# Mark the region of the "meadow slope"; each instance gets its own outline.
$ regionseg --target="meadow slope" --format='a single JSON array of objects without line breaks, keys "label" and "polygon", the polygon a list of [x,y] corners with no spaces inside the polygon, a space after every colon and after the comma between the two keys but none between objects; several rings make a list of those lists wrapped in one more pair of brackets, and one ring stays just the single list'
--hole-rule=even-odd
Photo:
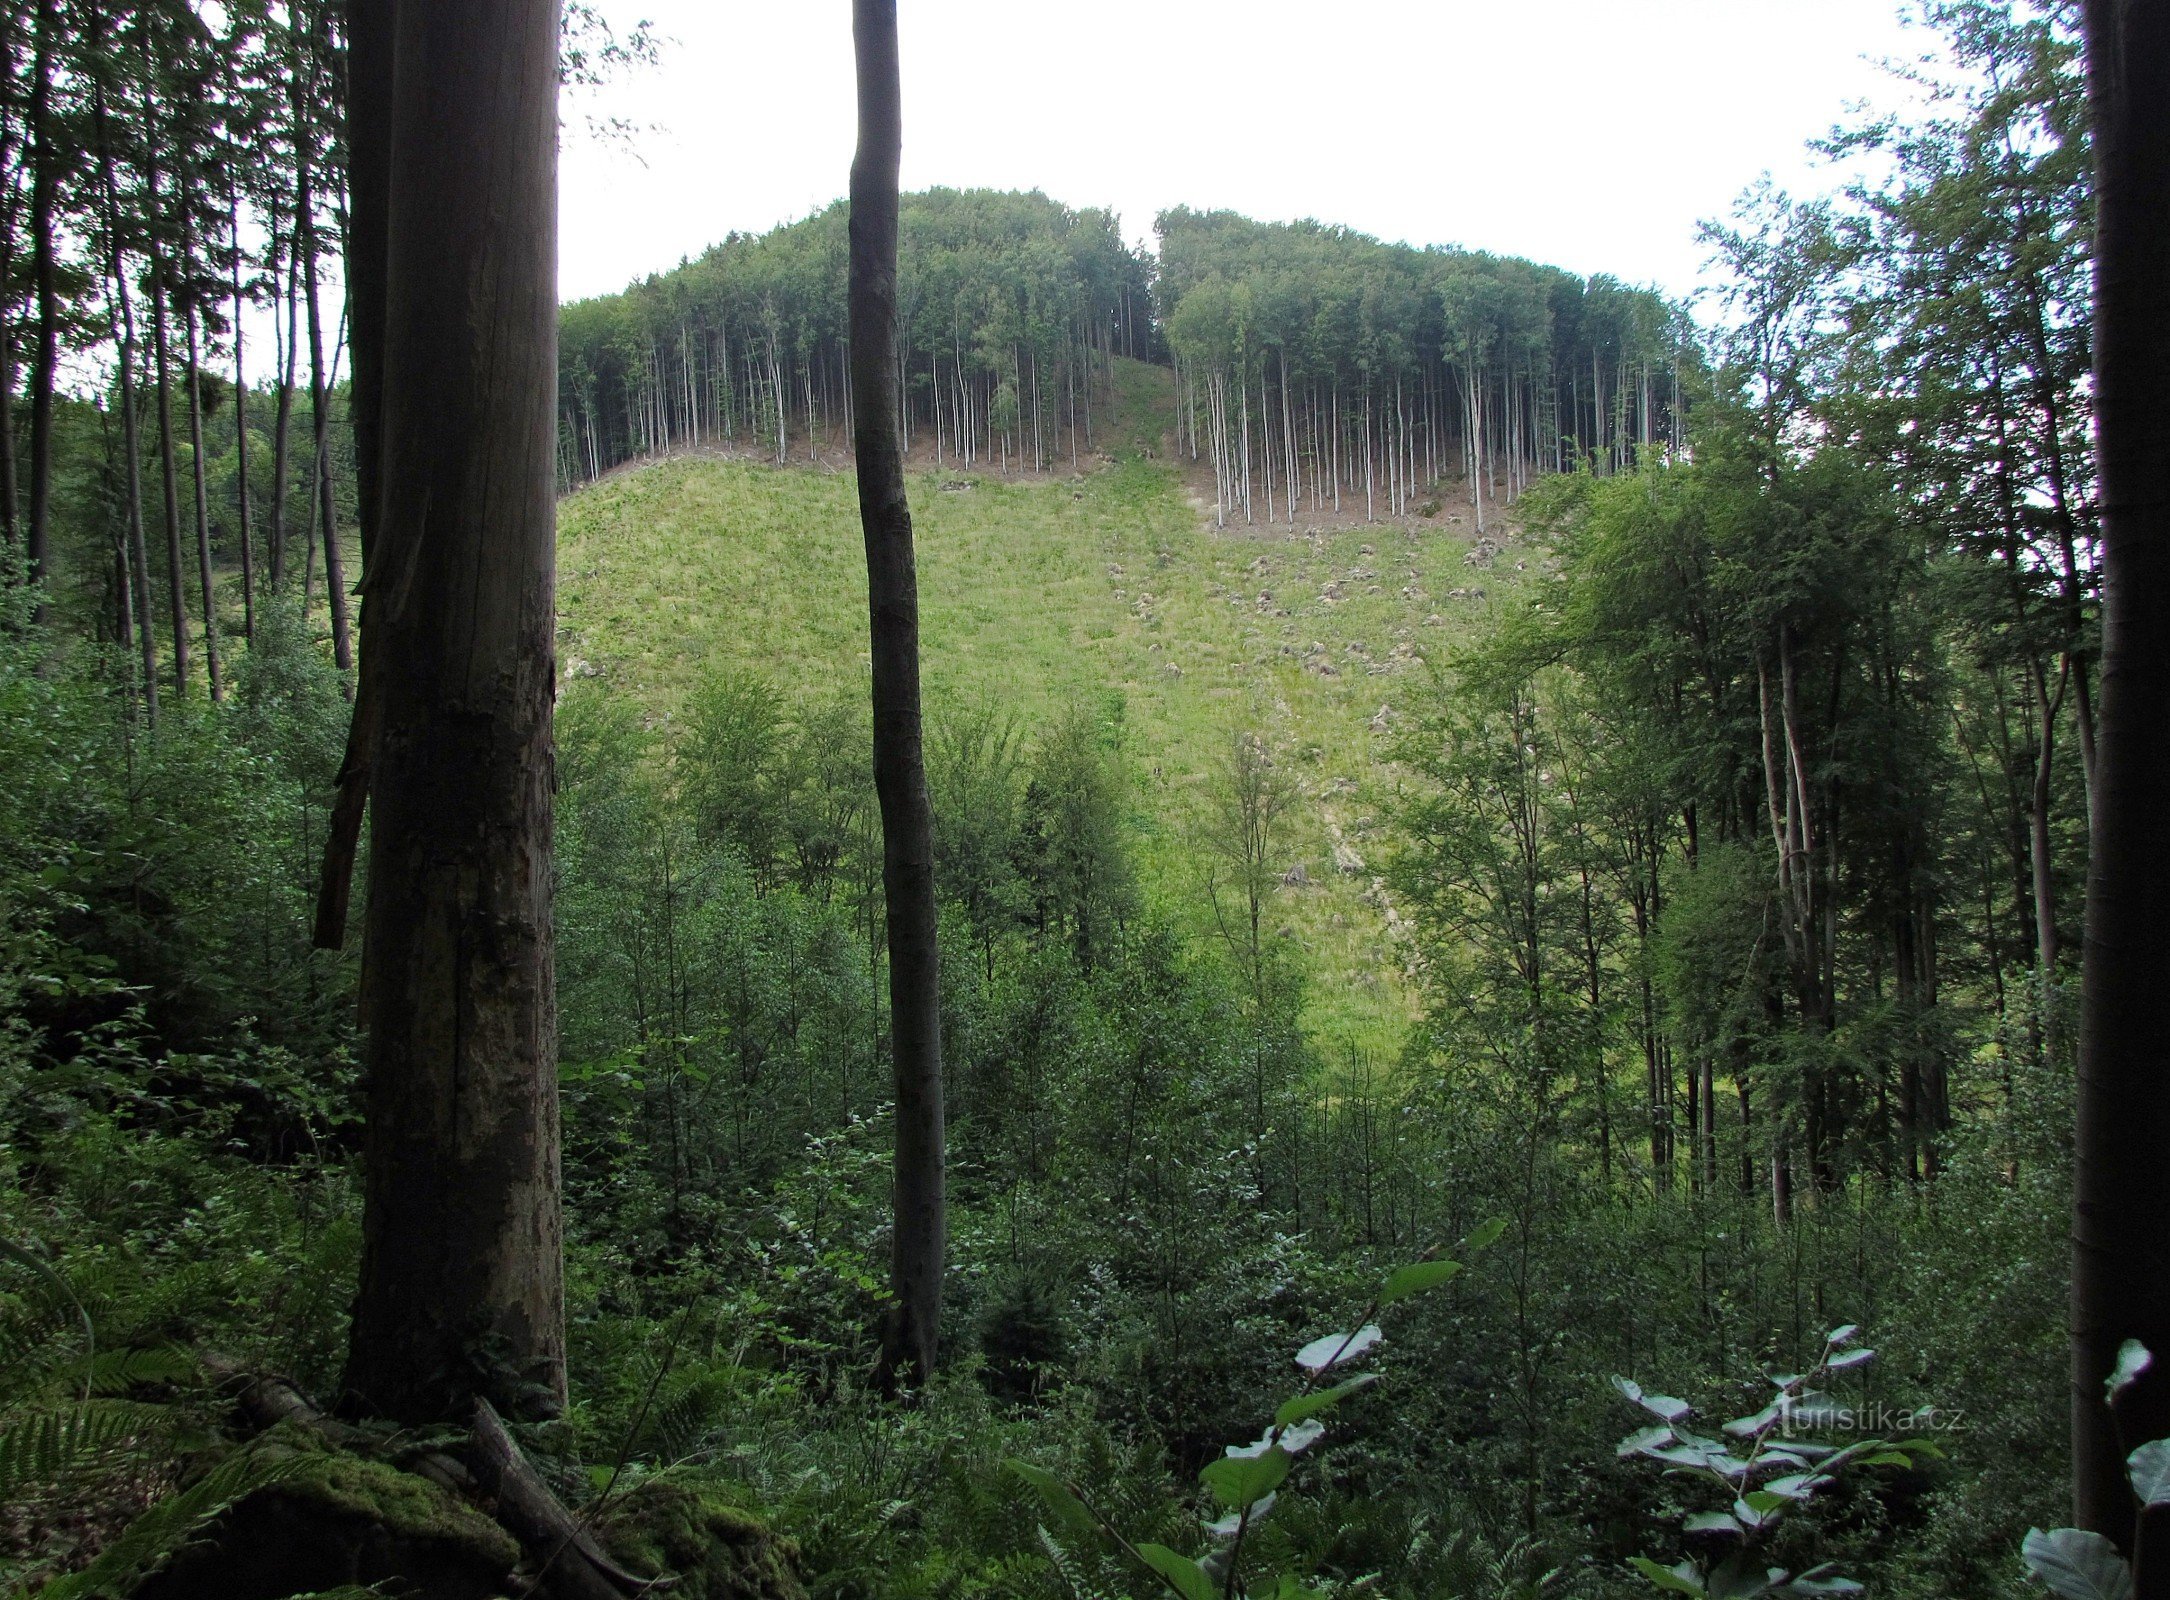
[{"label": "meadow slope", "polygon": [[[1027,735],[1064,705],[1086,699],[1121,737],[1148,894],[1195,933],[1211,934],[1213,912],[1197,837],[1214,768],[1238,730],[1260,731],[1300,783],[1279,866],[1298,880],[1280,890],[1272,915],[1275,935],[1301,941],[1313,979],[1307,1024],[1322,1048],[1393,1052],[1413,1014],[1415,990],[1389,898],[1377,878],[1385,747],[1402,707],[1428,683],[1428,668],[1512,580],[1519,555],[1512,540],[1487,570],[1475,568],[1466,506],[1394,524],[1298,516],[1295,524],[1213,526],[1209,488],[1169,458],[1170,379],[1163,369],[1122,362],[1096,457],[1082,473],[1027,481],[924,465],[910,480],[918,532],[925,672],[931,705],[986,702],[1014,714]],[[852,475],[836,465],[773,466],[716,452],[633,463],[560,505],[560,658],[567,674],[600,677],[658,719],[674,716],[704,672],[725,664],[760,668],[781,684],[825,689],[863,680],[867,669],[865,579]]]}]

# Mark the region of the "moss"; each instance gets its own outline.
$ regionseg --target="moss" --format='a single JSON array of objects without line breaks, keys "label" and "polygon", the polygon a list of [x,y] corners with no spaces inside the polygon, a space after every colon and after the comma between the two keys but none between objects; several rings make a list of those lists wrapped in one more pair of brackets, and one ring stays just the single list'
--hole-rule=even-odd
[{"label": "moss", "polygon": [[640,1577],[675,1575],[674,1600],[806,1600],[795,1568],[796,1544],[772,1532],[760,1519],[714,1496],[674,1484],[647,1483],[629,1492],[609,1513],[601,1530],[604,1542],[614,1558]]},{"label": "moss", "polygon": [[354,1585],[388,1584],[417,1600],[478,1600],[501,1593],[503,1580],[521,1558],[517,1543],[486,1516],[429,1480],[379,1461],[335,1449],[306,1430],[281,1427],[249,1448],[269,1454],[303,1458],[296,1473],[237,1502],[213,1530],[138,1590],[138,1600],[258,1600]]},{"label": "moss", "polygon": [[377,1524],[395,1539],[458,1546],[472,1553],[479,1561],[510,1569],[521,1557],[517,1542],[491,1519],[459,1500],[433,1482],[383,1463],[354,1455],[326,1453],[279,1487],[282,1493],[312,1501],[328,1514]]}]

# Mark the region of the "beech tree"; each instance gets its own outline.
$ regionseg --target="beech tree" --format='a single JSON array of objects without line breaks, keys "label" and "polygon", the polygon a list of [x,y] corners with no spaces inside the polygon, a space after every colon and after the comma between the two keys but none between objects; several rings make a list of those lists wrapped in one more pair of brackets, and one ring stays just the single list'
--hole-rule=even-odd
[{"label": "beech tree", "polygon": [[[2074,1507],[2079,1526],[2114,1538],[2131,1553],[2138,1537],[2124,1459],[2135,1447],[2170,1435],[2170,1102],[2159,1009],[2170,978],[2170,947],[2161,925],[2170,897],[2170,840],[2161,815],[2170,796],[2170,329],[2161,312],[2170,291],[2170,97],[2170,9],[2153,0],[2087,0],[2084,16],[2095,172],[2094,383],[2103,573],[2101,682],[2080,1014],[2072,1299]],[[2104,1385],[2128,1339],[2147,1347],[2153,1362],[2106,1407]],[[2170,1594],[2170,1562],[2138,1561],[2142,1597]]]},{"label": "beech tree", "polygon": [[894,1214],[891,1285],[894,1301],[883,1336],[882,1377],[889,1384],[923,1382],[932,1372],[938,1348],[946,1226],[944,1127],[933,828],[923,756],[916,575],[912,522],[903,475],[897,395],[896,322],[901,99],[895,0],[854,0],[859,136],[850,185],[850,346],[857,481],[868,568],[872,652],[873,768],[882,822],[895,1095]]},{"label": "beech tree", "polygon": [[383,225],[359,231],[356,247],[384,249],[353,281],[383,284],[383,316],[357,318],[358,335],[381,326],[382,349],[355,352],[378,401],[374,518],[361,629],[365,695],[378,717],[367,741],[373,811],[362,1003],[369,1084],[363,1258],[345,1382],[356,1405],[405,1422],[462,1419],[477,1397],[532,1415],[556,1409],[565,1393],[551,906],[557,0],[485,0],[457,7],[370,0],[353,8],[357,36],[392,44],[363,50],[353,87],[359,173],[383,172]]}]

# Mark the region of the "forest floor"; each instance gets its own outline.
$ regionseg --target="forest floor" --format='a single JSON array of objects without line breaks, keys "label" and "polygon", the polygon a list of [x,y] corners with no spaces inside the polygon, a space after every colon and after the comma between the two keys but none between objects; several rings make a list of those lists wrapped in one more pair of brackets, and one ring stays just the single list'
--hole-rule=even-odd
[{"label": "forest floor", "polygon": [[[1065,705],[1092,696],[1121,731],[1148,897],[1194,934],[1217,938],[1203,834],[1213,772],[1238,731],[1259,731],[1299,778],[1279,869],[1291,875],[1268,912],[1273,935],[1299,943],[1311,980],[1305,1025],[1329,1059],[1360,1051],[1391,1058],[1415,1015],[1418,983],[1382,880],[1385,805],[1396,777],[1387,748],[1430,672],[1516,582],[1523,554],[1506,518],[1491,534],[1503,547],[1480,568],[1467,504],[1418,519],[1213,526],[1210,481],[1170,457],[1174,399],[1166,369],[1121,361],[1089,471],[1007,480],[998,473],[922,462],[909,479],[919,543],[924,670],[931,703],[990,704],[1015,716],[1027,737]],[[848,472],[697,454],[631,464],[560,502],[560,660],[567,675],[600,677],[638,700],[652,719],[672,716],[703,673],[724,664],[761,668],[785,688],[840,688],[867,673],[865,574],[853,482]]]}]

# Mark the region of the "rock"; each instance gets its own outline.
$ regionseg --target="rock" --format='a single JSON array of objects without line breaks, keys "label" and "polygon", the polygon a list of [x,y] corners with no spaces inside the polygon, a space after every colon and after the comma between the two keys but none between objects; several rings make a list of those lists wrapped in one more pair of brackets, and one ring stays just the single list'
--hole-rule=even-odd
[{"label": "rock", "polygon": [[1288,887],[1304,887],[1310,883],[1305,866],[1301,861],[1292,866],[1283,874],[1282,881]]},{"label": "rock", "polygon": [[1337,871],[1346,876],[1360,875],[1364,870],[1365,864],[1362,858],[1355,849],[1346,843],[1337,843],[1333,850],[1333,860]]},{"label": "rock", "polygon": [[1383,733],[1390,729],[1395,719],[1390,706],[1382,702],[1375,714],[1368,721],[1368,729],[1375,733]]}]

